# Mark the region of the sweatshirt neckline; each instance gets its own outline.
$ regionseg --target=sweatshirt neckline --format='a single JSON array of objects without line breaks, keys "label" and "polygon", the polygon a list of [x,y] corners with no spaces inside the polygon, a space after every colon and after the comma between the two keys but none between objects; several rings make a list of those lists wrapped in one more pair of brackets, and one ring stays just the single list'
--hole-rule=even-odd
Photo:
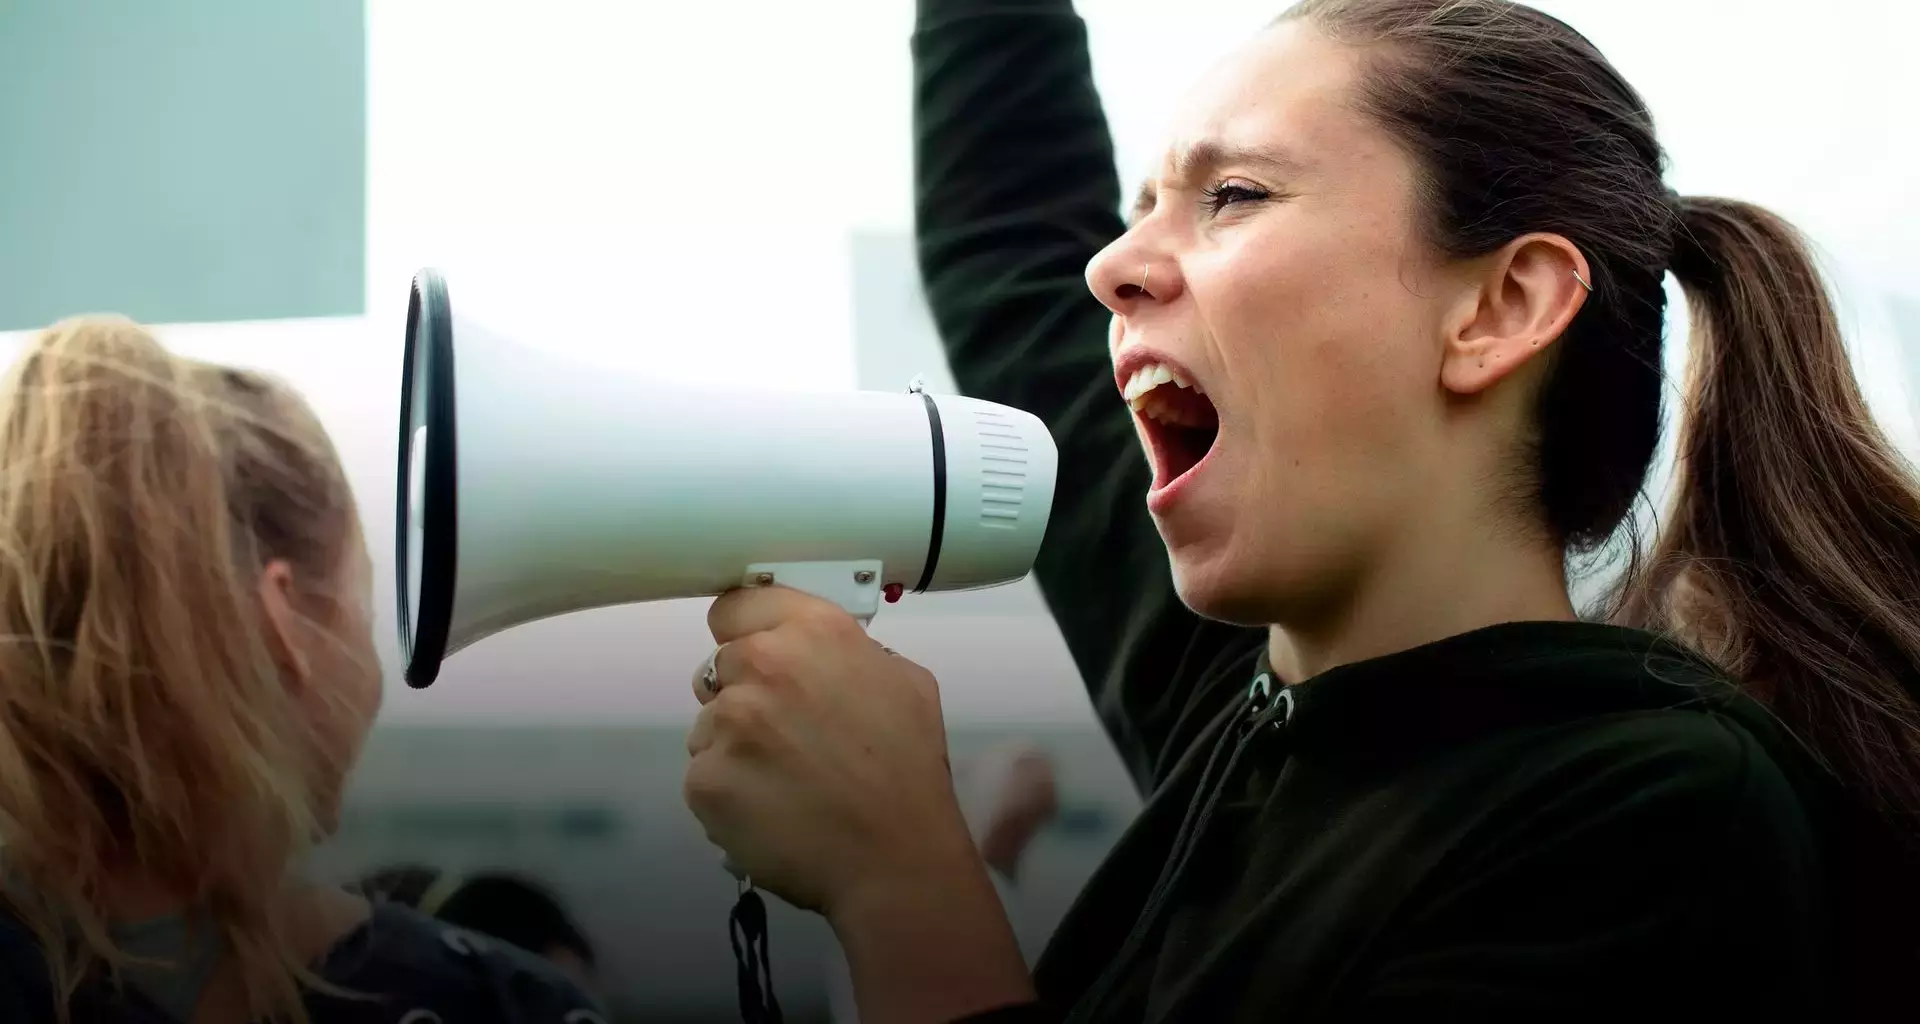
[{"label": "sweatshirt neckline", "polygon": [[[1464,742],[1511,727],[1562,722],[1612,713],[1683,706],[1732,692],[1719,672],[1695,654],[1658,635],[1637,629],[1584,621],[1521,621],[1490,625],[1409,648],[1332,668],[1286,688],[1291,703],[1286,728],[1303,749],[1363,751],[1386,748],[1410,752]],[[1264,644],[1256,661],[1254,676],[1278,682]]]}]

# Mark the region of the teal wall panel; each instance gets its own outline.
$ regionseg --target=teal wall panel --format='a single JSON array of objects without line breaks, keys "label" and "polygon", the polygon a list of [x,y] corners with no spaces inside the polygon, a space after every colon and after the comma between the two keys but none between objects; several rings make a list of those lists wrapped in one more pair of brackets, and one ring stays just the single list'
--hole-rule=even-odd
[{"label": "teal wall panel", "polygon": [[0,330],[31,328],[77,312],[115,311],[149,322],[223,321],[361,314],[364,310],[365,238],[366,37],[364,0],[0,0]]}]

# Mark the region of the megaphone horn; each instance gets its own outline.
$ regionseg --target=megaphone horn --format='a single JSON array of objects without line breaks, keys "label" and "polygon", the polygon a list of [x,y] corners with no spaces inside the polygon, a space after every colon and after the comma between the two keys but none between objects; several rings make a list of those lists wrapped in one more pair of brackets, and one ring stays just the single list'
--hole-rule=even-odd
[{"label": "megaphone horn", "polygon": [[597,607],[719,594],[739,586],[785,585],[834,601],[864,622],[900,593],[968,590],[1016,582],[1031,571],[1051,511],[1058,452],[1042,421],[1022,410],[960,396],[866,391],[807,393],[689,388],[631,377],[516,346],[453,314],[445,280],[425,269],[413,279],[407,318],[401,404],[397,543],[400,632],[408,685],[423,689],[436,679],[444,659],[486,637],[526,622]]}]

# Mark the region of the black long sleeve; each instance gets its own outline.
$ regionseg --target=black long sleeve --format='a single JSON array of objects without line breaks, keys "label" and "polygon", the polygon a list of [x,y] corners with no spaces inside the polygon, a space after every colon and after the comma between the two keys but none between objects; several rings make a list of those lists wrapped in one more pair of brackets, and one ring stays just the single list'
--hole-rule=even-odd
[{"label": "black long sleeve", "polygon": [[917,247],[926,294],[955,379],[966,394],[1028,410],[1046,423],[1059,448],[1059,473],[1051,522],[1035,568],[1036,579],[1105,726],[1142,791],[1150,791],[1223,705],[1222,696],[1199,691],[1197,648],[1215,656],[1229,628],[1204,622],[1178,601],[1164,548],[1143,502],[1151,477],[1125,405],[1115,387],[1108,348],[1109,313],[1084,280],[1087,263],[1124,230],[1113,147],[1092,76],[1085,28],[1069,0],[920,0],[913,44]]}]

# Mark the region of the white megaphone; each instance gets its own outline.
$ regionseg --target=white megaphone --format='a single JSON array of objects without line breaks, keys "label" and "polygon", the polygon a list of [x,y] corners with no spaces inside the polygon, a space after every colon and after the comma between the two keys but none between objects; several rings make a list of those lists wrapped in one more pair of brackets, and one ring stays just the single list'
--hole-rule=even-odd
[{"label": "white megaphone", "polygon": [[836,602],[863,622],[900,593],[976,589],[1019,581],[1030,572],[1050,515],[1058,459],[1054,441],[1039,419],[1019,409],[952,395],[863,392],[801,393],[690,389],[632,378],[512,345],[452,314],[445,280],[429,269],[414,277],[408,313],[400,429],[397,559],[401,641],[409,686],[430,686],[445,658],[495,632],[577,610],[656,600],[712,596],[740,586],[786,585]]}]

